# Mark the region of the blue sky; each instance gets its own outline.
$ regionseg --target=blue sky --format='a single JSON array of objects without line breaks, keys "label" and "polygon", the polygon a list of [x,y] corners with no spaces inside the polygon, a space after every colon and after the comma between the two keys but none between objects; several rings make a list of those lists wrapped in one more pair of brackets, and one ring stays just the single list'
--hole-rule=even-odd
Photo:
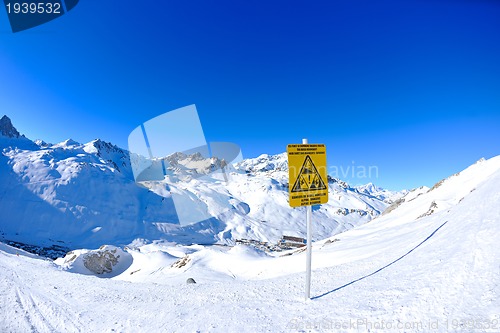
[{"label": "blue sky", "polygon": [[[69,13],[42,26],[12,34],[5,11],[0,9],[0,113],[9,115],[18,129],[30,138],[56,142],[69,138],[82,142],[100,138],[126,148],[129,133],[141,123],[170,110],[196,103],[207,141],[227,141],[239,144],[245,157],[284,152],[288,143],[299,143],[306,136],[311,143],[326,143],[329,167],[347,174],[343,178],[355,184],[371,182],[393,189],[427,186],[466,167],[482,157],[489,158],[500,154],[500,2],[484,0],[330,1],[146,1],[141,2],[82,1]],[[371,177],[352,177],[352,173],[371,166],[379,171]]]}]

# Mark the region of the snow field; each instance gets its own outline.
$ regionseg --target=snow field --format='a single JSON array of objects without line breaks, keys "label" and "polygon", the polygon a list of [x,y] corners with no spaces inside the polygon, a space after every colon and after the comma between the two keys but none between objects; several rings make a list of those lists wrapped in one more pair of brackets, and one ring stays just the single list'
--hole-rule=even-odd
[{"label": "snow field", "polygon": [[[312,301],[303,301],[305,254],[299,253],[282,257],[269,255],[245,246],[228,247],[216,246],[181,246],[170,243],[157,242],[138,246],[127,251],[133,256],[133,264],[120,275],[109,278],[70,273],[54,263],[22,254],[18,256],[8,247],[3,245],[0,254],[0,327],[7,332],[33,331],[46,332],[62,331],[111,332],[153,331],[186,332],[285,332],[294,331],[317,332],[330,329],[341,332],[371,331],[376,332],[435,332],[466,331],[499,332],[500,296],[500,248],[497,244],[500,224],[499,193],[500,174],[499,169],[473,183],[475,189],[454,205],[419,219],[415,219],[423,208],[417,199],[404,203],[392,213],[334,237],[340,240],[330,243],[326,240],[315,242],[313,252]],[[431,191],[418,197],[433,196],[425,200],[435,200],[444,193],[461,193],[454,188],[465,183],[446,180],[441,186],[443,193]],[[176,268],[171,265],[187,255],[192,259],[186,266]],[[184,282],[192,276],[198,283],[189,285]],[[476,169],[476,176],[485,174],[483,169]],[[487,161],[489,165],[499,162],[497,158]]]}]

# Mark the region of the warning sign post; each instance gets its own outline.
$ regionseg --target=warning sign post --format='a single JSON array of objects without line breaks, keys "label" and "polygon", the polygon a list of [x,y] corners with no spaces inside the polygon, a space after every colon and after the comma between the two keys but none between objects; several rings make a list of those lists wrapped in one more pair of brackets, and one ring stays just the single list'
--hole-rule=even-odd
[{"label": "warning sign post", "polygon": [[308,144],[308,139],[303,139],[303,144],[291,144],[287,146],[289,173],[289,204],[293,207],[306,206],[307,243],[306,256],[306,276],[305,299],[310,300],[311,271],[312,251],[312,225],[311,221],[312,213],[312,205],[321,204],[328,202],[328,185],[326,167],[326,148],[324,144]]}]

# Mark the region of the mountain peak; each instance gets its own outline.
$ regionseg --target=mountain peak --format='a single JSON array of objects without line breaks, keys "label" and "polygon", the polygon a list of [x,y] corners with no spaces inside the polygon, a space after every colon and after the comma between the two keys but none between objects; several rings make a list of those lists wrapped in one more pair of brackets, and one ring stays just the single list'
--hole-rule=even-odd
[{"label": "mountain peak", "polygon": [[55,144],[50,147],[53,148],[64,148],[62,149],[74,148],[81,145],[81,144],[77,142],[70,138],[63,141]]},{"label": "mountain peak", "polygon": [[368,194],[374,193],[379,191],[384,190],[371,182],[369,182],[369,183],[355,187],[361,192],[364,192]]},{"label": "mountain peak", "polygon": [[0,119],[0,134],[9,138],[17,138],[21,137],[20,133],[17,130],[12,124],[11,119],[5,115]]},{"label": "mountain peak", "polygon": [[243,160],[242,162],[238,163],[238,168],[245,171],[250,172],[258,172],[281,171],[288,171],[288,163],[287,152],[274,155],[263,154],[255,158],[251,158]]}]

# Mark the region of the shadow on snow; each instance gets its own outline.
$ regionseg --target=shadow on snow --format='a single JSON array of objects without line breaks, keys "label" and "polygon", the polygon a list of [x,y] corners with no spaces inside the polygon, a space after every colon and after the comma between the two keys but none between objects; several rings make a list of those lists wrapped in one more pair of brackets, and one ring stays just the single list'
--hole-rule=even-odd
[{"label": "shadow on snow", "polygon": [[408,255],[419,247],[435,235],[436,232],[440,229],[446,224],[449,222],[447,221],[442,224],[435,230],[426,238],[421,242],[406,253],[405,254],[386,265],[369,274],[359,278],[341,286],[329,291],[322,294],[318,296],[312,297],[312,299],[317,299],[325,296],[344,288],[357,282],[374,275],[378,273],[388,267],[394,264]]}]

